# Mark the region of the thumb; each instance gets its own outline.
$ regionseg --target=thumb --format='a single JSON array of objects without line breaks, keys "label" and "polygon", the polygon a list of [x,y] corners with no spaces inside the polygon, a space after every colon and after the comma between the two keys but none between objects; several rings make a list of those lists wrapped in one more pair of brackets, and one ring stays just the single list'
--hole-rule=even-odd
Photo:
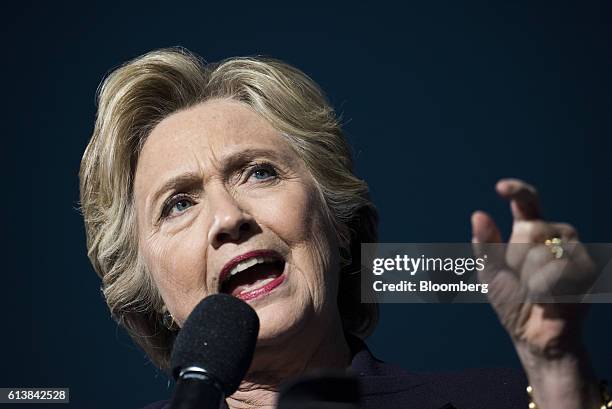
[{"label": "thumb", "polygon": [[489,216],[485,211],[476,211],[471,215],[472,233],[472,243],[501,243],[502,239],[499,230],[491,216]]},{"label": "thumb", "polygon": [[479,272],[479,280],[484,283],[491,283],[495,277],[499,272],[504,270],[505,253],[500,232],[494,221],[490,215],[483,211],[476,211],[471,215],[472,233],[472,246],[474,253],[477,257],[482,257],[487,259],[486,268]]}]

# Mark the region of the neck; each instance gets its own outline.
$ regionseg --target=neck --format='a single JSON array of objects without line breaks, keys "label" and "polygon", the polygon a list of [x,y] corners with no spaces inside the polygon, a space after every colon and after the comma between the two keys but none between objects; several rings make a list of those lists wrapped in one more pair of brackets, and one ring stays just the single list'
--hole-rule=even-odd
[{"label": "neck", "polygon": [[[315,369],[347,368],[350,364],[351,356],[349,347],[343,333],[342,326],[335,323],[326,331],[321,331],[326,335],[316,340],[298,334],[293,341],[282,343],[291,347],[280,350],[270,351],[266,355],[272,359],[258,359],[254,364],[237,391],[231,396],[227,398],[227,403],[230,409],[248,409],[252,408],[271,409],[276,407],[279,385],[285,380]],[[257,356],[259,351],[255,351]]]}]

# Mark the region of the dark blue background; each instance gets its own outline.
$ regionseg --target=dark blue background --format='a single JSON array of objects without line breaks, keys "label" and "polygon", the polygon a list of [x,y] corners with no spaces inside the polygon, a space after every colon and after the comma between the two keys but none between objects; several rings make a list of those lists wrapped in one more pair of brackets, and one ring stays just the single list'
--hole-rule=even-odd
[{"label": "dark blue background", "polygon": [[[203,2],[192,4],[170,2],[28,3],[8,5],[2,13],[3,66],[2,177],[2,232],[3,248],[0,386],[70,386],[73,408],[133,408],[168,396],[167,381],[111,320],[99,290],[100,283],[87,260],[82,222],[78,212],[78,164],[94,123],[96,86],[110,69],[150,49],[181,44],[211,61],[234,55],[264,54],[283,59],[303,69],[321,85],[344,118],[346,132],[356,152],[358,174],[368,181],[381,214],[381,242],[453,242],[470,240],[469,216],[474,209],[490,210],[507,236],[511,222],[508,206],[494,194],[493,186],[500,177],[522,177],[539,187],[547,217],[574,223],[585,242],[612,242],[610,134],[611,130],[612,7],[609,2],[480,2],[435,1],[396,6],[380,2],[346,5],[232,3],[225,7]],[[488,305],[384,305],[379,329],[368,342],[378,356],[417,371],[483,366],[519,366],[511,345]],[[610,305],[594,305],[585,333],[599,375],[612,378]]]}]

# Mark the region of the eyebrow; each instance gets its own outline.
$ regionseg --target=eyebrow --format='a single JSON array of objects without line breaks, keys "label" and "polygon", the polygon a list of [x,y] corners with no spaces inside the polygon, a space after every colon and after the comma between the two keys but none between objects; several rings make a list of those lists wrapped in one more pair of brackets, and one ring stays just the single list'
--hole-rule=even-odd
[{"label": "eyebrow", "polygon": [[156,205],[163,194],[169,191],[177,190],[182,189],[192,189],[197,187],[201,188],[202,178],[200,174],[192,172],[187,172],[173,177],[168,180],[161,186],[157,189],[152,198],[151,203],[152,205]]},{"label": "eyebrow", "polygon": [[220,161],[222,165],[222,173],[225,175],[231,174],[235,170],[239,169],[247,163],[259,157],[262,157],[288,164],[285,155],[280,155],[276,152],[265,149],[251,149],[233,153],[228,155]]},{"label": "eyebrow", "polygon": [[[280,155],[267,149],[252,149],[229,154],[220,160],[222,174],[226,176],[241,168],[247,163],[258,157],[263,157],[288,164],[285,155]],[[160,186],[153,195],[150,203],[155,207],[162,195],[169,191],[182,189],[193,190],[202,189],[202,184],[203,178],[201,174],[196,172],[187,172],[175,176],[169,179]]]}]

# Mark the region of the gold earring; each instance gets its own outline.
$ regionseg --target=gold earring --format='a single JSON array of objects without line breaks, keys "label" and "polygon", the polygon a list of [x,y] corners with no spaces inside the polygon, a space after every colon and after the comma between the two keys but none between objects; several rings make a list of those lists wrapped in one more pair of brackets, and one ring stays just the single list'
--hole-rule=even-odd
[{"label": "gold earring", "polygon": [[179,327],[172,315],[169,311],[165,305],[162,308],[162,324],[170,331],[175,331],[179,329]]}]

